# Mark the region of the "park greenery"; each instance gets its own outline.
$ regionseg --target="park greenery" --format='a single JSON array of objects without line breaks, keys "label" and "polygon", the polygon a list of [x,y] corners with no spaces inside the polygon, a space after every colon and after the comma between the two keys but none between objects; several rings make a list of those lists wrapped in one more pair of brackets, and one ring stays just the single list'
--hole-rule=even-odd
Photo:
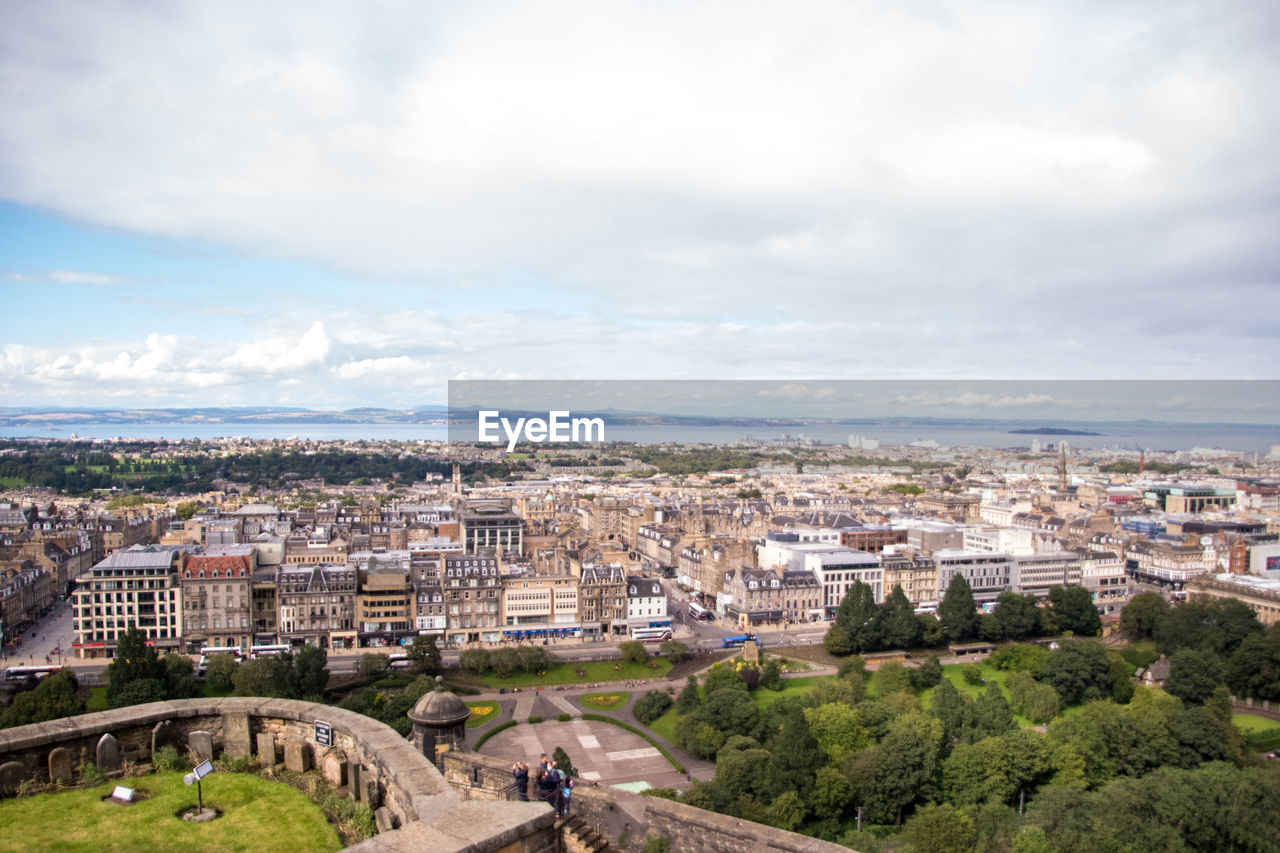
[{"label": "park greenery", "polygon": [[848,590],[824,639],[827,650],[838,656],[867,653],[885,649],[906,650],[938,647],[942,642],[959,643],[979,639],[984,641],[1017,640],[1068,633],[1078,636],[1096,636],[1101,630],[1100,618],[1088,591],[1081,587],[1052,587],[1049,592],[1049,607],[1041,607],[1035,595],[1006,592],[999,596],[993,613],[981,613],[976,609],[971,588],[962,575],[952,578],[937,614],[915,614],[913,606],[898,585],[882,604],[877,604],[870,586],[856,581]]},{"label": "park greenery", "polygon": [[[1259,763],[1251,749],[1277,731],[1264,720],[1250,733],[1235,728],[1228,688],[1271,689],[1280,670],[1280,628],[1264,632],[1251,611],[1234,601],[1164,607],[1138,596],[1123,623],[1141,645],[1113,651],[1087,635],[1060,639],[1052,648],[1025,642],[1001,644],[985,663],[947,666],[932,658],[913,669],[890,661],[869,677],[862,656],[850,653],[834,678],[810,679],[806,690],[760,701],[756,680],[736,665],[720,665],[700,683],[691,678],[659,723],[683,749],[716,762],[715,777],[683,792],[654,792],[697,806],[874,851],[890,835],[897,850],[1271,850],[1265,828],[1280,800],[1280,767]],[[1055,628],[1091,624],[1072,596],[1060,593],[1036,614],[1008,598],[1001,632],[1033,638],[1049,620]],[[860,620],[849,622],[855,648],[873,649],[895,630],[910,631],[901,607],[870,608],[851,590]],[[941,620],[949,637],[960,642],[981,631],[981,619],[970,603]],[[1166,689],[1135,685],[1134,672],[1156,660],[1149,644],[1172,657]]]}]

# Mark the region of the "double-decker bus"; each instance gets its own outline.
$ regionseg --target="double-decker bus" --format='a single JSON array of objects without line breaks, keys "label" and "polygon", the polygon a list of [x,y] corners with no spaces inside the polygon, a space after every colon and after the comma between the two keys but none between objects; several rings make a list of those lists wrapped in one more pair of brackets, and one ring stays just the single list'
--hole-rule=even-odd
[{"label": "double-decker bus", "polygon": [[756,640],[756,635],[748,633],[743,635],[727,636],[722,640],[722,648],[738,648],[742,646],[747,642]]},{"label": "double-decker bus", "polygon": [[285,644],[279,644],[277,645],[254,645],[250,647],[249,655],[250,659],[257,659],[263,657],[274,657],[291,652],[292,646]]},{"label": "double-decker bus", "polygon": [[27,679],[34,679],[38,680],[63,670],[64,666],[56,665],[39,666],[31,665],[29,666],[15,666],[7,668],[4,676],[6,681],[23,681]]},{"label": "double-decker bus", "polygon": [[630,635],[632,640],[647,643],[657,643],[672,639],[672,632],[670,627],[663,627],[641,628],[637,627],[631,629]]},{"label": "double-decker bus", "polygon": [[709,610],[700,606],[696,603],[690,602],[687,606],[688,614],[694,619],[698,621],[711,621],[714,617],[713,613]]},{"label": "double-decker bus", "polygon": [[200,658],[197,667],[197,672],[203,674],[207,668],[208,661],[213,655],[222,654],[228,654],[232,655],[237,663],[241,662],[243,655],[239,647],[225,647],[207,646],[200,649]]}]

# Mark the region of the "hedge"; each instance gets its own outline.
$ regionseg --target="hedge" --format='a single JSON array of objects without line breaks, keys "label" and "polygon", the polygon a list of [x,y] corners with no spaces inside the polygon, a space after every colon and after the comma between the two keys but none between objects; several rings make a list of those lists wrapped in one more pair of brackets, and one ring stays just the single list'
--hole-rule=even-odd
[{"label": "hedge", "polygon": [[666,760],[680,773],[687,773],[685,767],[679,762],[665,749],[648,734],[626,723],[611,717],[590,713],[582,713],[582,719],[607,723],[621,728],[641,737],[659,751]]},{"label": "hedge", "polygon": [[478,751],[479,747],[483,745],[489,738],[506,729],[518,724],[517,720],[509,720],[490,729],[481,736],[476,742],[472,748],[473,751]]}]

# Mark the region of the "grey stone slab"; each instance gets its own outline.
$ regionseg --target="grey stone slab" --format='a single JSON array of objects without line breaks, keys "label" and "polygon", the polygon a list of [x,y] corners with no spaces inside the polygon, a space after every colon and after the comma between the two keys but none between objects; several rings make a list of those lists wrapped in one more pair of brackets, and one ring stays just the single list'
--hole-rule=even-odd
[{"label": "grey stone slab", "polygon": [[277,761],[275,740],[274,735],[268,732],[264,732],[256,734],[257,749],[260,765],[264,767],[269,767],[274,765]]},{"label": "grey stone slab", "polygon": [[321,760],[321,772],[326,781],[335,788],[341,788],[347,784],[347,759],[345,753],[337,749],[332,749]]},{"label": "grey stone slab", "polygon": [[48,756],[49,774],[51,781],[69,781],[73,780],[72,757],[70,751],[63,747],[55,747]]},{"label": "grey stone slab", "polygon": [[24,765],[16,760],[0,764],[0,794],[10,794],[14,793],[27,776]]},{"label": "grey stone slab", "polygon": [[284,762],[287,770],[300,773],[308,771],[312,768],[313,757],[309,744],[303,741],[292,740],[284,742]]},{"label": "grey stone slab", "polygon": [[121,763],[121,753],[118,741],[112,734],[106,733],[99,739],[96,749],[96,765],[105,772],[112,772],[120,769]]},{"label": "grey stone slab", "polygon": [[190,733],[188,740],[188,744],[190,748],[195,754],[196,761],[200,762],[213,759],[213,740],[212,733],[207,731],[198,730]]},{"label": "grey stone slab", "polygon": [[361,782],[361,766],[359,762],[354,760],[349,760],[347,764],[347,783],[353,797],[357,800],[362,799]]},{"label": "grey stone slab", "polygon": [[222,715],[224,749],[227,755],[234,758],[245,757],[252,755],[253,739],[250,726],[250,719],[248,714],[244,712],[230,712]]},{"label": "grey stone slab", "polygon": [[165,720],[156,724],[152,729],[151,748],[151,753],[153,757],[159,749],[165,746],[176,745],[176,730],[169,721]]}]

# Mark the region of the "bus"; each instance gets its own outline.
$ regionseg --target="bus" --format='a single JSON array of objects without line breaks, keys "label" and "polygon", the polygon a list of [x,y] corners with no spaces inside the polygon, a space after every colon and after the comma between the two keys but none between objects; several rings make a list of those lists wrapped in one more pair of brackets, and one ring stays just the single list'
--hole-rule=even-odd
[{"label": "bus", "polygon": [[413,662],[409,654],[403,653],[398,653],[389,655],[389,666],[392,668],[410,668]]},{"label": "bus", "polygon": [[214,655],[221,654],[228,654],[233,655],[236,663],[240,663],[243,656],[239,647],[225,647],[207,646],[201,648],[199,662],[197,666],[197,672],[202,674],[206,671],[209,658]]},{"label": "bus", "polygon": [[38,680],[63,670],[64,666],[56,665],[33,666],[13,666],[5,670],[5,681],[23,681],[27,679],[33,679]]},{"label": "bus", "polygon": [[747,634],[723,637],[722,644],[722,648],[737,648],[741,647],[747,642],[756,640],[755,634]]},{"label": "bus", "polygon": [[714,617],[713,613],[707,609],[700,606],[690,601],[687,607],[689,615],[697,621],[711,621]]},{"label": "bus", "polygon": [[632,640],[644,643],[656,643],[666,641],[672,639],[672,632],[670,627],[658,627],[654,628],[632,628],[630,634]]},{"label": "bus", "polygon": [[249,655],[250,659],[257,659],[263,657],[275,657],[292,652],[292,646],[285,644],[278,645],[254,645],[250,647]]}]

